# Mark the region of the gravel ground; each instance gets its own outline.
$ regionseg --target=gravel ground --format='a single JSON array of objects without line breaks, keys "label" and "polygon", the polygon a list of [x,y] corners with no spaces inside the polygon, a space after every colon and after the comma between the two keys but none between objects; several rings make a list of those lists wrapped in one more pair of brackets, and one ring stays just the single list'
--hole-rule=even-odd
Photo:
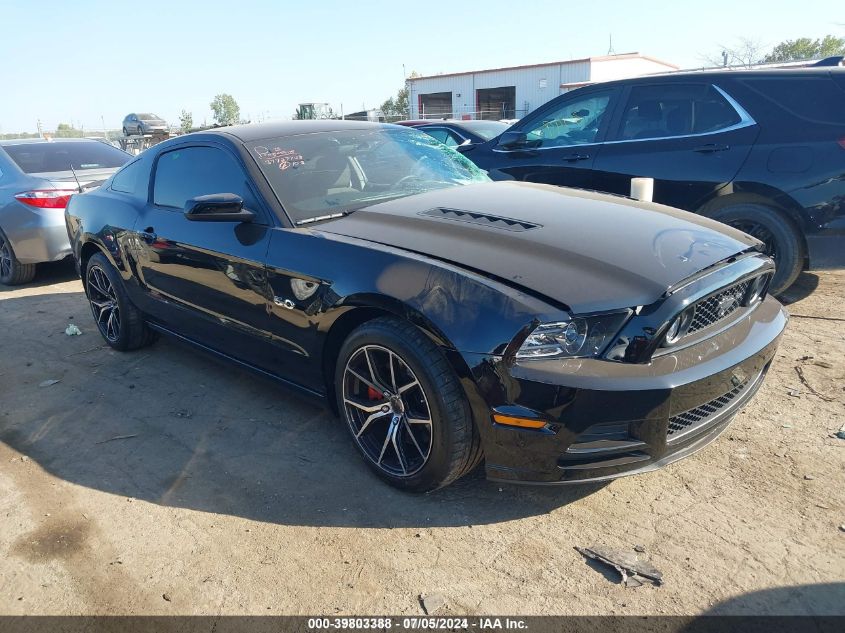
[{"label": "gravel ground", "polygon": [[[845,420],[845,271],[803,276],[787,298],[792,318],[766,384],[717,442],[698,454],[660,471],[594,487],[551,489],[492,484],[477,474],[432,495],[412,496],[389,489],[367,471],[340,425],[327,411],[291,395],[265,379],[208,358],[165,338],[142,352],[119,354],[104,347],[70,267],[54,265],[34,285],[0,292],[0,614],[421,614],[420,595],[440,593],[446,601],[439,614],[845,614],[845,441],[834,436]],[[662,587],[623,588],[614,574],[582,559],[575,546],[645,547],[641,555],[665,574]],[[67,338],[63,330],[73,320],[84,335]]]}]

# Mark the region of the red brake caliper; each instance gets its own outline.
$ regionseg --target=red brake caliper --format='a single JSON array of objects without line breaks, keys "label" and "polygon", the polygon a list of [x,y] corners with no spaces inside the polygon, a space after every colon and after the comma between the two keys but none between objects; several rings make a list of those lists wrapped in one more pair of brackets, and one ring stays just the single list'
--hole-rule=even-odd
[{"label": "red brake caliper", "polygon": [[377,390],[371,387],[368,387],[367,394],[369,399],[373,401],[377,401],[383,398],[382,394]]}]

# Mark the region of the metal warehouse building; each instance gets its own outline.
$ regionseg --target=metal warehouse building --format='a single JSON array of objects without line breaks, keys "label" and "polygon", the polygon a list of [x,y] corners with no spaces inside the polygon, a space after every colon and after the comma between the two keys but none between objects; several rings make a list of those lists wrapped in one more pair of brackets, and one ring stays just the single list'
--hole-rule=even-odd
[{"label": "metal warehouse building", "polygon": [[678,66],[638,53],[628,53],[541,64],[437,75],[408,79],[410,119],[435,118],[477,119],[509,119],[520,118],[562,93],[591,83],[661,72],[678,70]]}]

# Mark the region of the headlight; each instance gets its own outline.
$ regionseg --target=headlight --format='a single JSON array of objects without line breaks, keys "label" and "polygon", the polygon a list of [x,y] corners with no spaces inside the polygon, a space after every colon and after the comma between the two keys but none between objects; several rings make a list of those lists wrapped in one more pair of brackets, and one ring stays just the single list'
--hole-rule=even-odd
[{"label": "headlight", "polygon": [[746,305],[752,305],[763,299],[767,290],[768,284],[770,276],[765,274],[757,277],[751,283],[747,294]]},{"label": "headlight", "polygon": [[516,358],[522,360],[561,357],[587,357],[599,355],[612,341],[621,328],[630,313],[626,312],[584,317],[576,317],[568,321],[541,324],[529,335],[516,354]]}]

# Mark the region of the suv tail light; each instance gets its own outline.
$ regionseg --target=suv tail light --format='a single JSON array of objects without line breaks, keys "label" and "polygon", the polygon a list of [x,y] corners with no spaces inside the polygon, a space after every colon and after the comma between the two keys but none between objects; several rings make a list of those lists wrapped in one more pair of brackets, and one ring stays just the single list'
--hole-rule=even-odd
[{"label": "suv tail light", "polygon": [[841,148],[845,149],[845,135],[837,140],[837,142]]},{"label": "suv tail light", "polygon": [[51,190],[35,190],[22,192],[15,195],[16,199],[23,203],[33,207],[55,209],[64,209],[72,195],[78,191],[75,189],[66,190],[58,189]]}]

